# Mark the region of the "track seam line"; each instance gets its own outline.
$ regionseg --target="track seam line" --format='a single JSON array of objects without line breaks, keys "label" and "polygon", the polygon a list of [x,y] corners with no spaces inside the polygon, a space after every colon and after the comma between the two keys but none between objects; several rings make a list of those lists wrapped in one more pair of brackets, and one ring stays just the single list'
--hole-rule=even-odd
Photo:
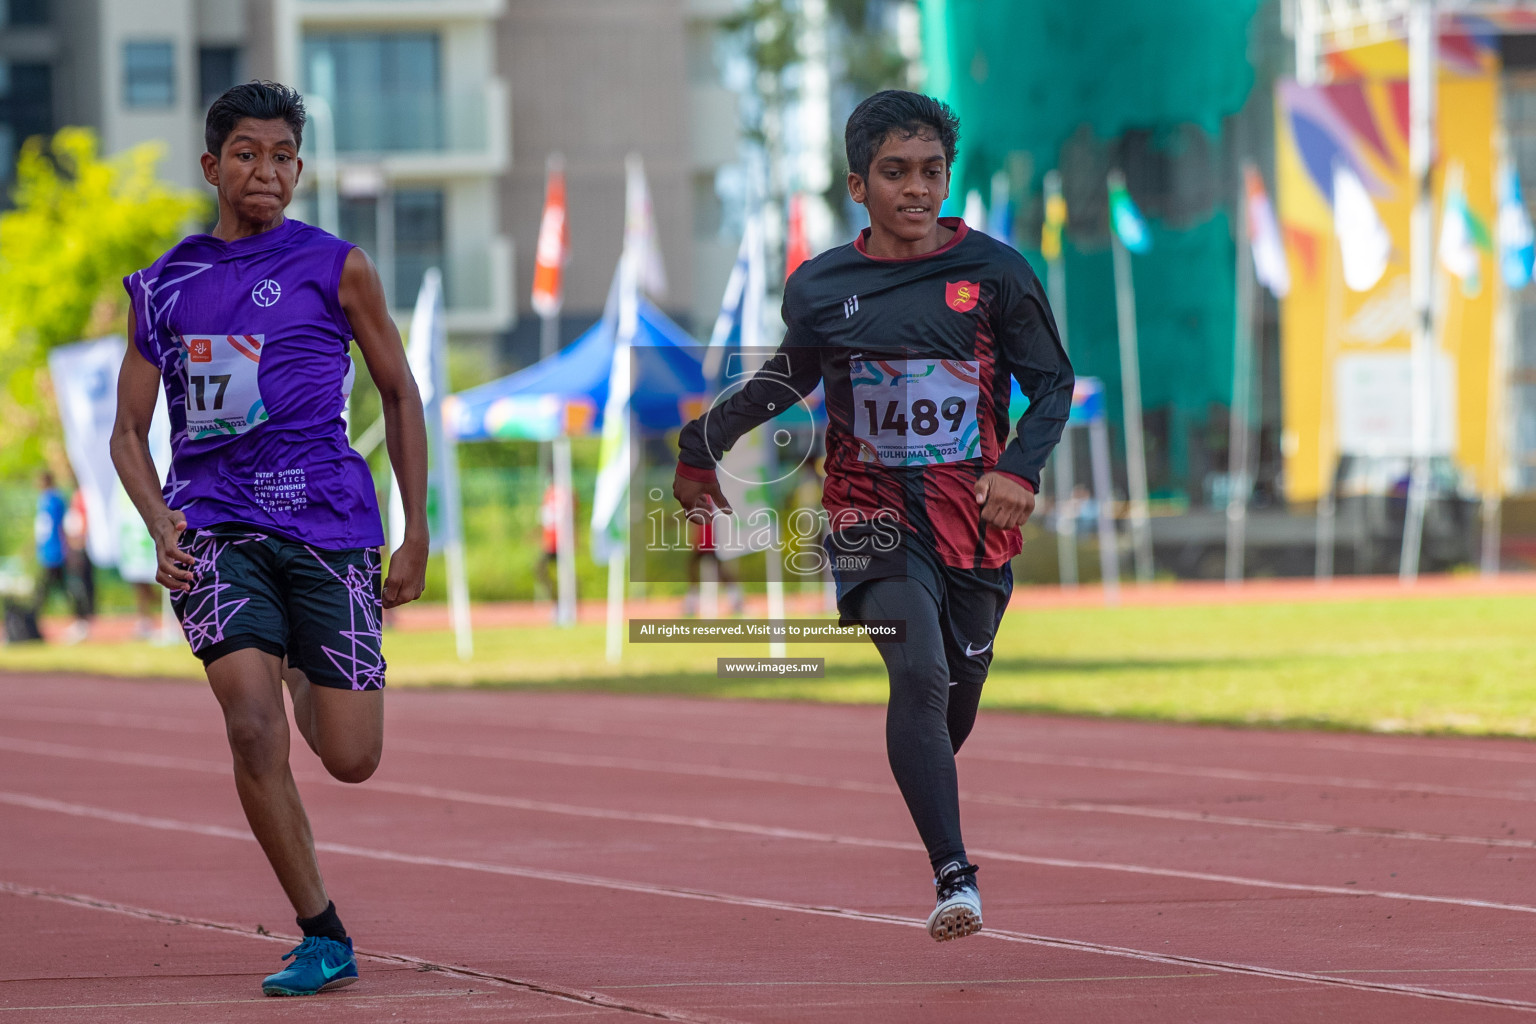
[{"label": "track seam line", "polygon": [[[699,1024],[735,1024],[724,1018],[693,1015],[671,1010],[627,1003],[587,990],[561,987],[467,967],[447,965],[408,955],[356,948],[356,956],[376,961],[411,966],[466,979],[486,981],[584,1006],[594,1006],[658,1019]],[[0,892],[20,897],[50,901],[173,925],[183,925],[282,944],[297,943],[301,937],[269,932],[260,932],[237,925],[169,913],[79,894],[64,893],[0,881]]]}]

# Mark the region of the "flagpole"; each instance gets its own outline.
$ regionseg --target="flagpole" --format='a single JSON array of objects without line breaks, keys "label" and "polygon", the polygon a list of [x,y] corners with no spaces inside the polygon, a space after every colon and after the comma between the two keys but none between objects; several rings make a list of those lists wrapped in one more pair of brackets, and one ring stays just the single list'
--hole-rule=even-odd
[{"label": "flagpole", "polygon": [[1504,207],[1509,200],[1503,193],[1510,187],[1506,179],[1509,173],[1507,133],[1499,127],[1494,134],[1495,170],[1495,233],[1493,281],[1495,308],[1493,343],[1489,361],[1483,497],[1481,512],[1482,525],[1480,571],[1485,576],[1498,575],[1501,569],[1502,505],[1506,385],[1505,376],[1514,335],[1513,289],[1505,274],[1504,257],[1506,250]]},{"label": "flagpole", "polygon": [[1247,219],[1246,185],[1239,193],[1235,227],[1236,257],[1236,305],[1234,331],[1234,356],[1229,428],[1229,457],[1225,577],[1229,586],[1239,585],[1244,577],[1245,538],[1249,489],[1249,445],[1252,360],[1252,322],[1255,294]]},{"label": "flagpole", "polygon": [[1408,13],[1409,65],[1409,170],[1416,194],[1410,222],[1410,287],[1413,312],[1411,339],[1412,450],[1413,454],[1399,570],[1400,582],[1411,585],[1418,576],[1429,479],[1429,456],[1431,444],[1433,325],[1432,299],[1434,258],[1431,177],[1434,153],[1437,23],[1434,0],[1412,0]]},{"label": "flagpole", "polygon": [[1334,485],[1336,480],[1339,451],[1337,424],[1335,366],[1342,315],[1344,280],[1341,240],[1339,245],[1330,246],[1326,263],[1328,294],[1324,317],[1324,331],[1322,341],[1321,378],[1318,382],[1319,407],[1318,416],[1318,497],[1315,530],[1314,580],[1321,585],[1332,580],[1336,540],[1335,519],[1336,505]]},{"label": "flagpole", "polygon": [[[1129,253],[1116,230],[1110,232],[1113,257],[1127,455],[1127,472],[1130,503],[1129,516],[1132,535],[1134,566],[1138,583],[1151,582],[1153,570],[1143,429],[1134,285]],[[1114,169],[1109,178],[1111,190],[1124,188],[1123,173]]]},{"label": "flagpole", "polygon": [[1118,604],[1120,575],[1118,543],[1114,522],[1110,513],[1113,495],[1110,461],[1110,451],[1106,415],[1101,414],[1090,422],[1088,429],[1097,523],[1102,584],[1106,606]]},{"label": "flagpole", "polygon": [[1481,510],[1482,528],[1480,570],[1484,576],[1498,575],[1500,571],[1502,491],[1502,470],[1504,443],[1505,368],[1513,338],[1513,311],[1509,288],[1500,271],[1496,269],[1494,286],[1496,307],[1493,342],[1489,368],[1483,497]]},{"label": "flagpole", "polygon": [[[1062,586],[1077,587],[1079,579],[1075,508],[1072,499],[1075,463],[1073,431],[1064,429],[1052,459],[1052,473],[1055,495],[1059,579]],[[1060,240],[1062,232],[1058,227],[1054,258],[1047,258],[1047,284],[1048,298],[1056,323],[1063,351],[1070,357],[1065,264]],[[1046,207],[1062,203],[1059,171],[1053,170],[1045,175]]]}]

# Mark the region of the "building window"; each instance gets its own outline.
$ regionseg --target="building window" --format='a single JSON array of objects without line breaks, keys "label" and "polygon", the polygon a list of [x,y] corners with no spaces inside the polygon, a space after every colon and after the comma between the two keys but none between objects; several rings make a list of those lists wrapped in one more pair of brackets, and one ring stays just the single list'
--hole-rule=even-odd
[{"label": "building window", "polygon": [[[378,198],[371,196],[342,196],[339,203],[339,227],[341,236],[363,248],[385,274],[393,263],[391,300],[396,308],[408,308],[413,304],[426,270],[433,265],[445,270],[445,195],[440,189],[405,189],[391,192],[392,201],[387,210],[393,213],[393,225],[383,225]],[[393,226],[393,251],[387,254],[380,249],[381,235],[387,235]]]},{"label": "building window", "polygon": [[378,153],[442,149],[444,139],[439,37],[434,33],[335,33],[311,36],[304,43],[306,91],[324,98],[330,104],[334,116],[337,150],[343,153]]},{"label": "building window", "polygon": [[32,136],[45,136],[53,132],[52,99],[52,68],[45,64],[0,61],[0,180],[9,180],[13,172],[15,156],[23,142]]},{"label": "building window", "polygon": [[0,24],[12,26],[42,26],[49,24],[49,0],[0,0]]},{"label": "building window", "polygon": [[199,92],[201,103],[205,108],[240,80],[240,49],[232,46],[204,46],[199,49]]},{"label": "building window", "polygon": [[124,53],[125,87],[124,92],[125,105],[132,107],[171,107],[175,101],[174,44],[169,41],[125,42]]},{"label": "building window", "polygon": [[396,301],[400,308],[407,308],[413,305],[426,270],[434,265],[443,270],[447,279],[447,268],[443,266],[445,251],[445,209],[444,192],[432,189],[416,189],[395,193],[396,275]]}]

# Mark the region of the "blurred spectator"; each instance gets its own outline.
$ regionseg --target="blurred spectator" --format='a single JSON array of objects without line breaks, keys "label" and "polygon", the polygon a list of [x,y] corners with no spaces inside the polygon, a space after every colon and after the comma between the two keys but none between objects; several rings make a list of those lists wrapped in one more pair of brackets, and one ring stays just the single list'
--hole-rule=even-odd
[{"label": "blurred spectator", "polygon": [[684,600],[684,615],[699,614],[702,567],[706,560],[712,563],[711,582],[726,583],[731,613],[739,615],[744,609],[744,597],[733,563],[718,558],[713,531],[713,518],[689,515],[691,553],[690,551],[688,576],[689,588]]},{"label": "blurred spectator", "polygon": [[559,523],[562,510],[563,491],[552,481],[545,490],[540,507],[541,545],[540,556],[535,567],[535,580],[542,588],[549,600],[556,600],[558,592],[553,573],[558,561],[559,543]]},{"label": "blurred spectator", "polygon": [[68,551],[65,529],[68,506],[51,472],[44,470],[39,477],[39,494],[34,525],[35,548],[38,565],[38,576],[34,598],[34,614],[40,616],[51,593],[56,589],[72,600],[77,620],[66,635],[67,642],[78,642],[89,629],[77,592],[71,589],[66,570]]},{"label": "blurred spectator", "polygon": [[67,641],[73,643],[84,639],[88,631],[90,619],[94,616],[96,600],[95,570],[88,551],[88,523],[84,490],[77,487],[70,501],[63,523],[66,550],[65,563],[67,584],[77,617],[67,636]]},{"label": "blurred spectator", "polygon": [[116,518],[118,525],[118,572],[122,579],[133,586],[137,613],[135,636],[140,639],[153,639],[160,636],[157,621],[161,614],[162,590],[154,583],[158,567],[154,542],[127,496],[120,484],[114,494]]}]

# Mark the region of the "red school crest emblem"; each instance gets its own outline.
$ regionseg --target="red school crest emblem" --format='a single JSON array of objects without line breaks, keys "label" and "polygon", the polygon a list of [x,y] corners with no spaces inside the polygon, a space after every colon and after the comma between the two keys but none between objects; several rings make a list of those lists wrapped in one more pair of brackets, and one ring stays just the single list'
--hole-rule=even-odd
[{"label": "red school crest emblem", "polygon": [[946,282],[946,304],[953,310],[964,313],[972,310],[976,305],[979,299],[979,284],[974,282],[962,281],[958,282]]}]

